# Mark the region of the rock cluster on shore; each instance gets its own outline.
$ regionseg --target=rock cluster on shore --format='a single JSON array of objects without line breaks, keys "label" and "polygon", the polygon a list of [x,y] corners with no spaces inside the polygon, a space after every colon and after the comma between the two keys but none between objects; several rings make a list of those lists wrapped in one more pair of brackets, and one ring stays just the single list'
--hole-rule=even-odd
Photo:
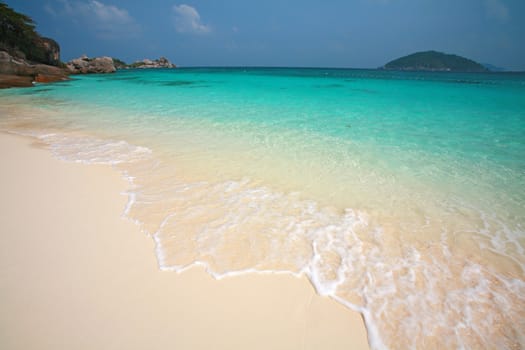
[{"label": "rock cluster on shore", "polygon": [[72,60],[65,64],[60,61],[60,46],[55,40],[41,36],[36,32],[34,21],[29,17],[16,11],[0,1],[0,51],[0,88],[17,87],[27,87],[32,86],[34,82],[50,82],[68,80],[68,74],[112,73],[121,68],[176,68],[165,56],[155,60],[145,59],[129,65],[122,61],[108,57],[89,58],[85,56]]},{"label": "rock cluster on shore", "polygon": [[170,62],[167,58],[163,57],[154,60],[146,59],[129,64],[127,64],[120,60],[105,56],[106,57],[100,57],[90,58],[84,55],[82,57],[74,59],[66,63],[66,67],[71,74],[109,73],[113,73],[118,69],[127,69],[134,68],[143,69],[166,68],[174,68],[177,66]]},{"label": "rock cluster on shore", "polygon": [[59,67],[36,63],[29,62],[25,59],[11,56],[7,51],[0,51],[0,88],[13,87],[28,87],[33,85],[33,82],[52,82],[66,80],[68,79],[68,72],[64,69]]},{"label": "rock cluster on shore", "polygon": [[110,57],[100,57],[90,58],[85,55],[63,64],[60,59],[60,46],[55,40],[41,36],[35,29],[35,23],[31,18],[15,11],[5,4],[0,2],[0,54],[0,88],[19,87],[28,87],[33,86],[34,82],[46,83],[70,79],[67,77],[72,74],[111,73],[123,68],[175,68],[174,64],[164,57],[154,60],[147,59],[128,65],[124,62]]},{"label": "rock cluster on shore", "polygon": [[42,36],[36,32],[34,21],[29,17],[13,10],[6,4],[0,1],[0,88],[32,86],[34,81],[39,82],[50,82],[64,80],[68,79],[68,73],[62,66],[60,60],[60,46],[55,40],[48,38]]},{"label": "rock cluster on shore", "polygon": [[164,57],[160,57],[160,58],[155,60],[145,59],[141,61],[138,61],[128,66],[131,68],[138,68],[142,69],[155,68],[175,68],[176,66],[175,64],[171,63],[168,59]]},{"label": "rock cluster on shore", "polygon": [[[146,59],[127,65],[123,62],[106,56],[102,57],[89,58],[85,55],[70,61],[60,67],[39,63],[30,62],[23,58],[14,56],[6,51],[0,51],[0,88],[15,87],[28,87],[33,85],[33,82],[39,82],[44,83],[67,80],[70,74],[114,73],[117,69],[117,65],[121,69],[134,68],[143,69],[166,68],[174,68],[177,66],[164,57],[154,60]],[[59,59],[59,50],[58,45],[50,47],[49,52],[50,58]]]},{"label": "rock cluster on shore", "polygon": [[71,74],[78,74],[101,73],[112,73],[116,71],[116,69],[112,58],[105,56],[103,57],[89,58],[85,55],[79,58],[74,59],[66,63],[66,67]]}]

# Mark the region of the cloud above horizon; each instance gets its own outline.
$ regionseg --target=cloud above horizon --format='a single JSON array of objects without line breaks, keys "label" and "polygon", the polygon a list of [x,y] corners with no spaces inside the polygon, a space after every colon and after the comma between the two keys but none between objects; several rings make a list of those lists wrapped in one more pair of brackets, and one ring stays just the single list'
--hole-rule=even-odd
[{"label": "cloud above horizon", "polygon": [[202,23],[200,16],[197,10],[193,7],[185,4],[175,5],[172,7],[175,29],[180,33],[206,34],[211,32],[211,27]]},{"label": "cloud above horizon", "polygon": [[75,23],[81,25],[86,24],[93,28],[98,38],[103,39],[118,39],[135,37],[140,31],[140,27],[126,9],[112,5],[108,5],[96,0],[90,0],[86,2],[67,0],[59,0],[60,7],[56,8],[47,3],[44,8],[47,12],[53,16],[68,17]]},{"label": "cloud above horizon", "polygon": [[260,1],[232,0],[211,1],[205,0],[151,0],[147,2],[123,0],[4,0],[10,7],[33,18],[40,33],[60,43],[63,58],[71,59],[87,52],[92,55],[110,55],[131,62],[145,57],[166,56],[181,66],[218,66],[305,66],[371,68],[382,66],[391,59],[415,52],[433,49],[456,54],[481,62],[486,62],[512,70],[525,70],[525,47],[522,43],[525,36],[525,0],[357,0],[353,1],[341,0],[330,1],[330,6],[319,0],[295,1],[270,0]]},{"label": "cloud above horizon", "polygon": [[502,22],[504,22],[508,21],[509,17],[510,17],[508,8],[507,7],[501,0],[485,0],[485,9],[486,15],[490,18],[498,20]]}]

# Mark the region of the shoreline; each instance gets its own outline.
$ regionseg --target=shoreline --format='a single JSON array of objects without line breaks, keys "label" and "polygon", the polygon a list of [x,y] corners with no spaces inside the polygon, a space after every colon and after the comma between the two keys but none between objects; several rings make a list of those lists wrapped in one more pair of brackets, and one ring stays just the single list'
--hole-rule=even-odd
[{"label": "shoreline", "polygon": [[108,348],[159,348],[167,346],[182,349],[223,349],[240,348],[263,349],[368,349],[365,327],[361,315],[346,308],[332,299],[318,295],[306,277],[297,278],[287,274],[249,274],[215,280],[201,267],[194,267],[182,273],[160,271],[155,256],[153,239],[140,232],[139,226],[121,216],[128,198],[122,194],[129,186],[116,170],[107,165],[84,165],[56,160],[48,150],[36,146],[36,140],[0,132],[3,166],[0,178],[0,210],[4,213],[0,223],[0,271],[4,285],[0,290],[3,312],[0,318],[0,344],[3,349]]}]

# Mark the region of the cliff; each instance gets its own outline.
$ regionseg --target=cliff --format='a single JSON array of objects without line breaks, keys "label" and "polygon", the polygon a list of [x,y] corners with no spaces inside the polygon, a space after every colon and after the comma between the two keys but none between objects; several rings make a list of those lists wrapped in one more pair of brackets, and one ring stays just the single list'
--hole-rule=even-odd
[{"label": "cliff", "polygon": [[472,60],[459,56],[451,54],[447,54],[435,51],[425,51],[416,53],[399,58],[389,62],[382,68],[389,70],[432,71],[470,72],[487,72],[488,70],[482,65]]}]

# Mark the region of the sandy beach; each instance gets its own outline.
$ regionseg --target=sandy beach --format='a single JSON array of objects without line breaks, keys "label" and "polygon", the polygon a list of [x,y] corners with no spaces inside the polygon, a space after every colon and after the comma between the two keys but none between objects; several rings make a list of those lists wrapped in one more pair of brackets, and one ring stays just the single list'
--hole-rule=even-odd
[{"label": "sandy beach", "polygon": [[121,216],[128,198],[123,193],[128,185],[117,171],[108,166],[67,163],[53,158],[51,152],[35,145],[33,140],[0,133],[2,168],[0,178],[0,345],[2,349],[303,349],[368,349],[366,332],[360,315],[349,310],[328,298],[318,296],[306,278],[296,278],[290,275],[247,275],[215,280],[201,268],[193,268],[181,274],[159,271],[155,257],[153,240],[142,233],[136,225]]}]

